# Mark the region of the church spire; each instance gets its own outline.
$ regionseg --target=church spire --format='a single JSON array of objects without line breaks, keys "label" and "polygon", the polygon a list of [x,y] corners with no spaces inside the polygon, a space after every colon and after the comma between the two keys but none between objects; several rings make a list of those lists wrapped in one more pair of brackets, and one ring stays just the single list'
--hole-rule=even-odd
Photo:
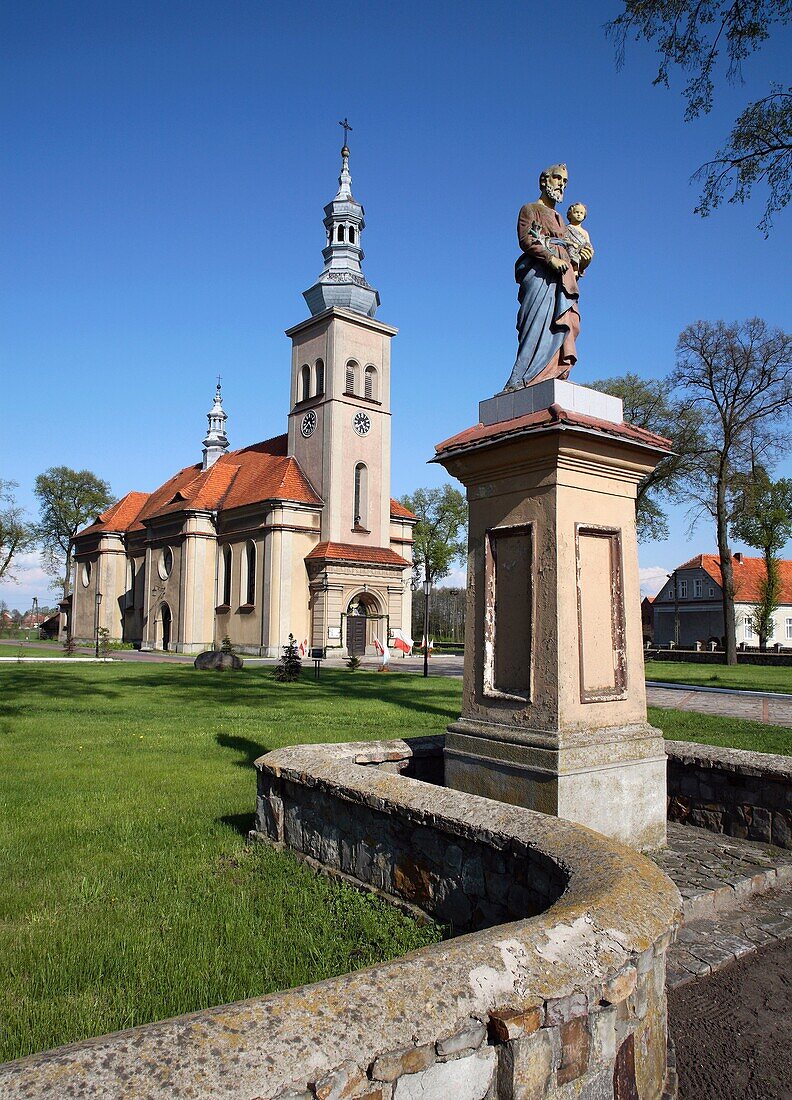
[{"label": "church spire", "polygon": [[344,119],[345,141],[341,151],[342,162],[338,190],[332,202],[325,206],[324,224],[327,235],[327,244],[323,250],[324,268],[317,282],[303,294],[313,316],[333,306],[337,306],[373,317],[379,304],[379,293],[367,283],[360,266],[365,254],[360,246],[361,233],[365,226],[363,206],[352,197],[352,181],[349,166],[350,151],[346,142],[349,125]]},{"label": "church spire", "polygon": [[222,405],[221,382],[219,375],[218,377],[213,405],[207,416],[208,422],[208,428],[206,436],[203,442],[203,470],[207,470],[228,450],[229,442],[225,430],[225,425],[227,417]]}]

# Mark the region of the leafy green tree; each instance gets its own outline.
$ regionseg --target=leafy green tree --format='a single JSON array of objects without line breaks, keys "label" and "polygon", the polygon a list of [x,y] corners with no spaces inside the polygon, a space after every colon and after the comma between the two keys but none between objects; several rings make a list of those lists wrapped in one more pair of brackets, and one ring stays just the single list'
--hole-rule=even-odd
[{"label": "leafy green tree", "polygon": [[25,551],[33,544],[33,534],[31,526],[25,521],[23,509],[17,504],[14,491],[17,487],[17,482],[0,480],[0,579],[13,580],[12,561],[16,555]]},{"label": "leafy green tree", "polygon": [[462,493],[448,483],[441,487],[428,489],[421,488],[400,498],[400,502],[419,518],[413,530],[413,570],[416,578],[426,579],[433,583],[449,574],[455,562],[467,552],[467,503]]},{"label": "leafy green tree", "polygon": [[[617,66],[622,67],[628,37],[654,42],[661,59],[654,83],[668,87],[671,69],[678,68],[689,77],[683,89],[686,122],[712,110],[716,79],[725,60],[725,80],[732,85],[742,83],[742,63],[766,42],[777,25],[788,24],[792,19],[791,0],[623,0],[623,10],[606,25],[606,33],[615,41]],[[792,88],[771,82],[766,96],[748,104],[735,123],[723,147],[694,174],[702,184],[702,193],[695,211],[705,217],[727,197],[729,202],[745,202],[755,185],[765,183],[768,193],[765,210],[758,227],[768,236],[773,215],[789,203],[792,172]]]},{"label": "leafy green tree", "polygon": [[759,636],[760,649],[764,650],[773,633],[774,625],[773,615],[779,604],[781,585],[779,566],[779,553],[792,537],[792,479],[782,479],[774,483],[764,469],[760,468],[745,477],[737,488],[732,529],[733,535],[753,548],[761,550],[765,566],[765,576],[761,582],[759,603],[752,617],[752,627]]},{"label": "leafy green tree", "polygon": [[591,383],[592,387],[621,398],[624,404],[624,417],[627,422],[672,440],[674,453],[662,459],[658,466],[639,483],[636,500],[636,518],[639,540],[668,538],[667,517],[661,502],[678,502],[684,495],[684,481],[701,444],[701,414],[689,405],[676,401],[669,395],[670,387],[668,379],[643,379],[631,372],[623,376],[605,379]]},{"label": "leafy green tree", "polygon": [[66,466],[50,467],[36,478],[34,491],[39,503],[39,519],[35,527],[35,537],[42,550],[47,570],[62,587],[64,598],[69,594],[72,556],[72,542],[78,531],[107,508],[114,501],[109,484],[87,470],[76,471]]},{"label": "leafy green tree", "polygon": [[758,317],[739,324],[698,321],[681,332],[677,347],[677,367],[670,380],[685,403],[701,414],[701,443],[687,474],[687,483],[694,502],[715,520],[722,578],[722,591],[727,664],[737,664],[734,608],[734,574],[728,532],[733,510],[733,492],[737,477],[757,465],[757,456],[771,457],[792,407],[792,336],[779,329],[772,330]]}]

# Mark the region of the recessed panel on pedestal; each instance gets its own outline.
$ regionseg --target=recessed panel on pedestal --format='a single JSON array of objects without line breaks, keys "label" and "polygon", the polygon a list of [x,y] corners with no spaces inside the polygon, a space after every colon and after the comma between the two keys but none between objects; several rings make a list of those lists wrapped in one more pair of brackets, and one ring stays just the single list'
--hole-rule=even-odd
[{"label": "recessed panel on pedestal", "polygon": [[576,549],[580,694],[581,702],[600,702],[624,698],[626,693],[625,623],[621,562],[621,532],[617,529],[579,525],[576,529]]},{"label": "recessed panel on pedestal", "polygon": [[532,530],[530,524],[492,529],[486,534],[486,598],[484,622],[484,693],[491,696],[530,699],[531,687],[533,595],[532,572]]}]

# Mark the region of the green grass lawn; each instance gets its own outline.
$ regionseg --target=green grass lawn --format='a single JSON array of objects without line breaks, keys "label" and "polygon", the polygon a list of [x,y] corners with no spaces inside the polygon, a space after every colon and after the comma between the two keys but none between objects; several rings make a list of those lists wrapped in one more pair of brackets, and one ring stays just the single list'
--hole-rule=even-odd
[{"label": "green grass lawn", "polygon": [[664,708],[648,707],[649,722],[662,730],[665,738],[671,740],[688,741],[760,752],[792,756],[792,729],[746,720],[721,718],[692,712]]},{"label": "green grass lawn", "polygon": [[255,801],[254,759],[267,750],[292,743],[376,738],[441,729],[459,713],[459,682],[325,670],[318,685],[311,677],[293,686],[275,684],[269,668],[230,674],[199,672],[188,666],[77,665],[71,666],[0,666],[0,1044],[0,1061],[118,1028],[313,981],[397,955],[441,937],[438,926],[421,927],[390,906],[315,875],[290,856],[244,843]]},{"label": "green grass lawn", "polygon": [[745,665],[732,666],[683,662],[646,660],[646,679],[652,680],[701,686],[787,693],[792,693],[792,667]]},{"label": "green grass lawn", "polygon": [[[254,758],[267,751],[291,743],[375,739],[442,731],[460,712],[461,680],[325,669],[318,684],[310,675],[295,685],[276,685],[270,668],[247,669],[237,674],[201,673],[186,665],[72,665],[0,667],[0,1061],[118,1028],[325,978],[397,955],[441,937],[439,926],[419,926],[389,906],[312,873],[291,856],[245,843],[255,800]],[[667,736],[789,753],[792,731],[668,710],[652,710],[651,719]]]}]

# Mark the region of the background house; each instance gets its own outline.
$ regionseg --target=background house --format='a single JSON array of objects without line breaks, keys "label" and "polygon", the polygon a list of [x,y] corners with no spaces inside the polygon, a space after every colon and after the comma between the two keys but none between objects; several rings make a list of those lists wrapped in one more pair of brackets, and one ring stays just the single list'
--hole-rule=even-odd
[{"label": "background house", "polygon": [[[723,646],[725,633],[722,600],[722,579],[719,555],[700,554],[676,568],[655,598],[652,606],[654,623],[654,644],[665,647],[672,642],[683,648],[694,648],[696,643],[714,641]],[[751,619],[759,600],[761,583],[766,574],[764,560],[735,553],[733,559],[735,586],[735,612],[737,643],[750,647],[758,647],[759,639],[752,626]],[[784,560],[779,563],[781,586],[779,605],[773,616],[774,629],[767,645],[792,649],[792,561]]]}]

